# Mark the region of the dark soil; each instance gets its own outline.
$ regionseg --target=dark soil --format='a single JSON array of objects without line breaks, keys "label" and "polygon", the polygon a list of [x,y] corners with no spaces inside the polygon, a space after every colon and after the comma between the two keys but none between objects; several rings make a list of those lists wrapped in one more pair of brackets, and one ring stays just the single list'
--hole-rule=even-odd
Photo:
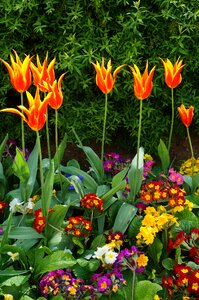
[{"label": "dark soil", "polygon": [[[190,149],[187,137],[175,137],[173,140],[170,153],[170,159],[176,164],[185,160],[191,157]],[[66,164],[68,160],[72,159],[76,159],[80,165],[83,170],[87,170],[89,166],[85,154],[75,143],[71,143],[67,145],[63,158],[62,164]],[[116,145],[112,144],[110,145],[105,145],[105,153],[114,152],[119,153],[122,158],[133,158],[135,154],[135,149],[131,151],[127,149],[121,145]],[[191,138],[194,152],[196,158],[199,157],[199,135],[195,134],[191,134]],[[91,147],[98,155],[100,158],[101,152],[101,144],[94,141],[93,141],[84,145]],[[43,141],[42,146],[43,158],[48,157],[46,143]],[[53,156],[55,148],[51,142],[51,151]],[[157,159],[154,157],[155,161]]]}]

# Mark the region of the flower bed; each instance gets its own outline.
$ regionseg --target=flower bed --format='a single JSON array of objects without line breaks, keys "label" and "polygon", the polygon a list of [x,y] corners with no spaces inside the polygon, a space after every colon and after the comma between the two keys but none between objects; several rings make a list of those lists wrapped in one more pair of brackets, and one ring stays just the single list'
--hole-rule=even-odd
[{"label": "flower bed", "polygon": [[[0,237],[1,245],[0,293],[3,299],[18,299],[22,300],[41,299],[129,299],[135,300],[182,299],[199,299],[199,222],[198,218],[199,198],[199,159],[195,159],[189,131],[194,114],[194,107],[187,108],[182,104],[178,109],[181,120],[186,127],[191,156],[183,165],[174,168],[170,160],[170,150],[172,138],[174,111],[174,90],[181,82],[182,61],[177,60],[174,66],[169,60],[162,61],[165,71],[165,82],[171,90],[172,108],[171,127],[168,146],[161,140],[158,146],[159,165],[144,150],[140,145],[143,100],[149,97],[152,91],[152,81],[156,66],[148,74],[148,61],[143,76],[136,65],[130,68],[133,74],[135,96],[140,102],[139,126],[136,156],[132,159],[125,159],[117,153],[105,153],[104,149],[108,108],[108,94],[113,90],[117,75],[126,65],[119,66],[112,75],[112,66],[110,60],[106,69],[103,58],[101,63],[92,64],[96,71],[96,83],[105,96],[105,110],[102,134],[101,158],[91,148],[83,145],[73,129],[78,145],[87,158],[90,168],[86,171],[81,169],[77,160],[73,159],[62,165],[62,159],[66,146],[66,135],[58,146],[58,109],[62,106],[63,97],[61,86],[64,74],[56,81],[54,70],[55,59],[48,64],[48,55],[42,63],[37,56],[37,66],[32,63],[32,58],[27,55],[22,63],[15,51],[15,60],[11,55],[11,67],[7,62],[3,61],[9,72],[12,85],[21,95],[21,105],[17,108],[8,108],[0,111],[13,113],[21,116],[22,148],[18,148],[15,143],[6,136],[0,147],[1,163],[0,201],[1,223]],[[51,106],[55,111],[55,138],[56,154],[52,157],[49,140],[48,123],[48,110]],[[30,154],[26,151],[24,139],[24,121],[36,134],[36,143]],[[39,132],[46,125],[48,157],[42,158],[41,144]],[[32,76],[36,91],[35,98],[27,91],[32,83]],[[29,107],[24,106],[24,93]],[[40,98],[44,92],[43,102]]]}]

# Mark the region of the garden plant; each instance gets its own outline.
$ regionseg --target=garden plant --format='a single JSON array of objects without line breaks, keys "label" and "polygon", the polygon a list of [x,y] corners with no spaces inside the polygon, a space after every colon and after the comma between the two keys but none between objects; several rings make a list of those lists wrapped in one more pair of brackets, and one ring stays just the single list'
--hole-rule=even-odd
[{"label": "garden plant", "polygon": [[[67,76],[64,72],[57,80],[55,69],[56,60],[49,61],[48,52],[42,63],[38,55],[33,57],[26,55],[22,61],[15,49],[10,56],[12,63],[2,60],[3,65],[7,68],[12,86],[20,95],[21,105],[1,109],[1,114],[11,113],[21,118],[21,144],[17,145],[7,134],[0,144],[0,191],[1,199],[0,203],[1,223],[0,237],[1,241],[0,252],[0,294],[3,299],[38,300],[51,299],[109,299],[144,300],[199,299],[199,191],[199,158],[195,157],[189,129],[194,117],[194,106],[187,107],[182,103],[178,108],[179,117],[185,128],[190,147],[190,156],[182,165],[174,165],[170,157],[170,148],[173,136],[174,116],[174,90],[180,86],[185,65],[182,59],[177,59],[173,64],[170,59],[159,59],[163,65],[165,84],[171,91],[171,104],[172,110],[170,134],[168,144],[160,137],[157,147],[159,158],[158,163],[146,152],[141,143],[143,114],[144,105],[153,92],[153,82],[158,66],[153,66],[149,71],[150,59],[146,63],[143,74],[137,64],[130,66],[123,64],[113,70],[112,61],[102,57],[101,61],[92,62],[91,66],[96,72],[96,84],[104,99],[104,116],[101,131],[101,154],[100,158],[90,147],[83,145],[73,126],[72,130],[78,146],[86,156],[90,167],[86,170],[82,170],[78,161],[72,158],[66,163],[61,162],[67,145],[67,132],[60,143],[58,130],[59,110],[65,100],[61,85]],[[132,82],[132,96],[134,91],[135,101],[139,103],[137,142],[137,153],[133,159],[126,159],[116,152],[106,153],[105,140],[107,132],[106,122],[109,115],[109,94],[114,93],[118,78],[128,69]],[[56,150],[53,155],[49,137],[49,112],[54,112],[55,138],[54,142]],[[26,150],[25,130],[32,130],[35,144],[31,152]],[[40,129],[45,129],[48,154],[47,158],[42,156]]]}]

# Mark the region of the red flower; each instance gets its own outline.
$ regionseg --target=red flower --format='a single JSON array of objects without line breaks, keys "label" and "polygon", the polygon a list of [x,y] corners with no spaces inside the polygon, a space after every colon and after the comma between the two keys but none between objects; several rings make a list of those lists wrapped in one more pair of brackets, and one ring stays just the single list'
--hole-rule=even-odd
[{"label": "red flower", "polygon": [[98,197],[97,196],[97,195],[93,193],[94,194],[89,194],[91,193],[87,194],[80,200],[80,205],[84,208],[88,209],[92,209],[92,210],[96,208],[97,208],[99,212],[102,212],[103,210],[103,200]]},{"label": "red flower", "polygon": [[192,122],[194,115],[193,110],[194,112],[194,108],[195,107],[191,106],[187,109],[185,107],[182,103],[180,107],[178,107],[178,111],[182,122],[186,127],[189,127]]},{"label": "red flower", "polygon": [[4,210],[8,205],[9,204],[2,201],[0,201],[0,214],[3,214]]},{"label": "red flower", "polygon": [[182,80],[181,71],[185,65],[186,64],[182,65],[182,59],[180,62],[178,57],[178,59],[174,65],[173,65],[169,59],[166,60],[166,62],[162,59],[160,58],[163,64],[165,73],[165,81],[168,87],[172,88],[176,88],[181,82]]},{"label": "red flower", "polygon": [[39,233],[41,233],[44,227],[45,227],[46,219],[47,218],[41,217],[36,217],[34,221],[33,228]]}]

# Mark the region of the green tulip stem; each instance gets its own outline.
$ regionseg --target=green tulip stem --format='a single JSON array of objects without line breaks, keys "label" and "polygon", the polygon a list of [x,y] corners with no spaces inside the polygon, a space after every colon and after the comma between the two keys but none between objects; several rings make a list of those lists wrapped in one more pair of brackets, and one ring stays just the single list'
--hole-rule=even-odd
[{"label": "green tulip stem", "polygon": [[139,152],[140,144],[141,132],[142,116],[142,108],[143,104],[141,103],[144,101],[140,100],[140,108],[139,121],[138,134],[137,149],[137,168],[136,168],[138,171],[139,163]]},{"label": "green tulip stem", "polygon": [[[25,158],[25,142],[24,127],[24,121],[21,117],[21,131],[22,145],[22,151]],[[24,103],[23,98],[23,92],[20,93],[21,97],[21,106],[23,106],[23,101]]]},{"label": "green tulip stem", "polygon": [[174,93],[173,88],[171,88],[171,92],[172,108],[172,112],[171,123],[170,132],[168,146],[168,152],[170,151],[172,136],[173,132],[174,118]]},{"label": "green tulip stem", "polygon": [[105,105],[104,116],[103,131],[102,141],[101,152],[101,161],[103,162],[104,155],[104,151],[105,135],[106,125],[107,113],[108,101],[108,97],[106,93],[105,95]]},{"label": "green tulip stem", "polygon": [[55,109],[55,140],[56,152],[58,149],[58,111],[59,110]]},{"label": "green tulip stem", "polygon": [[194,154],[192,144],[190,135],[189,131],[189,127],[187,126],[186,125],[188,139],[191,152],[192,162],[191,164],[192,168],[192,177],[194,174],[194,159],[195,161]]},{"label": "green tulip stem", "polygon": [[[37,140],[39,151],[39,165],[40,177],[41,189],[41,193],[42,205],[43,203],[43,196],[42,198],[43,194],[44,180],[43,175],[42,162],[42,158],[41,143],[40,138],[39,131],[36,131],[37,136]],[[42,212],[43,210],[43,204],[42,206]]]},{"label": "green tulip stem", "polygon": [[51,155],[50,142],[49,133],[49,129],[48,114],[48,108],[47,106],[46,113],[46,134],[47,142],[48,156],[50,162],[51,160]]}]

